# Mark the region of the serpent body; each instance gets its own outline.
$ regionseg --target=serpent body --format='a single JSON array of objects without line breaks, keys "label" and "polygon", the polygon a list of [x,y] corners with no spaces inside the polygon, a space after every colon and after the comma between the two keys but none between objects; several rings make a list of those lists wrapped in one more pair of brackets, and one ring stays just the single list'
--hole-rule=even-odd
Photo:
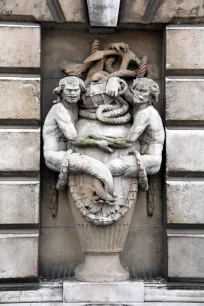
[{"label": "serpent body", "polygon": [[[103,200],[114,201],[114,195],[113,178],[111,173],[107,166],[103,163],[96,159],[79,153],[75,153],[69,150],[66,154],[62,162],[61,170],[57,184],[57,189],[60,190],[66,188],[68,178],[68,174],[86,174],[90,175],[99,180],[104,184],[104,187],[95,181],[94,183],[96,187],[96,192],[99,197],[102,196]],[[97,192],[98,189],[98,194]]]}]

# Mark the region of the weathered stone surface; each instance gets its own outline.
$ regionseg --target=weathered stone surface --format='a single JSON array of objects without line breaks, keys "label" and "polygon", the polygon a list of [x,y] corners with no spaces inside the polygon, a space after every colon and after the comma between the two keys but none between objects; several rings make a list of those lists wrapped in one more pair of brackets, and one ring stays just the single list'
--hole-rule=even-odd
[{"label": "weathered stone surface", "polygon": [[[49,306],[57,306],[59,305],[64,306],[60,303],[56,302],[61,302],[63,297],[62,294],[62,284],[58,282],[41,282],[43,283],[39,283],[39,289],[37,290],[18,290],[0,291],[0,303],[4,305],[3,303],[7,304],[8,303],[17,303],[18,306],[20,305],[35,306],[40,306],[45,304],[43,303],[44,301],[46,306],[48,304],[45,302],[49,302]],[[17,304],[10,304],[12,305],[16,305]]]},{"label": "weathered stone surface", "polygon": [[166,80],[166,120],[204,120],[204,78],[179,78],[168,77]]},{"label": "weathered stone surface", "polygon": [[11,278],[18,278],[33,277],[37,277],[38,271],[38,232],[34,233],[27,231],[27,233],[13,232],[13,233],[6,231],[0,233],[0,279]]},{"label": "weathered stone surface", "polygon": [[204,171],[204,158],[203,154],[204,150],[204,130],[198,130],[182,129],[184,130],[178,129],[166,129],[166,141],[167,171],[188,171],[197,172]]},{"label": "weathered stone surface", "polygon": [[204,232],[201,230],[167,230],[168,242],[168,276],[176,278],[204,278]]},{"label": "weathered stone surface", "polygon": [[27,224],[32,223],[39,223],[39,181],[0,181],[1,206],[0,209],[0,224],[21,224],[25,223]]},{"label": "weathered stone surface", "polygon": [[[53,270],[55,264],[56,266],[56,270],[61,267],[61,273],[65,272],[65,270],[69,271],[71,266],[73,267],[74,265],[82,262],[84,258],[79,241],[75,228],[71,227],[51,227],[53,228],[47,227],[43,227],[41,230],[41,250],[40,248],[41,256],[41,264],[45,266],[45,268]],[[50,265],[48,266],[45,265]]]},{"label": "weathered stone surface", "polygon": [[36,20],[43,21],[53,21],[51,14],[47,5],[47,1],[45,0],[34,0],[30,1],[24,0],[14,0],[10,1],[1,1],[0,8],[0,20],[12,20],[17,21],[15,20],[30,21]]},{"label": "weathered stone surface", "polygon": [[[132,226],[129,231],[125,245],[124,250],[121,255],[121,260],[123,264],[129,268],[130,273],[133,278],[142,278],[145,276],[148,278],[152,278],[152,276],[161,276],[163,272],[163,237],[163,232],[162,228],[158,227],[147,228],[143,225],[138,228],[134,227],[134,223],[132,221]],[[146,209],[146,207],[143,208]]]},{"label": "weathered stone surface", "polygon": [[9,76],[11,77],[0,77],[0,119],[25,119],[40,120],[40,77],[15,77]]},{"label": "weathered stone surface", "polygon": [[191,288],[191,290],[183,289],[175,289],[171,290],[167,288],[167,285],[163,284],[146,284],[145,286],[145,306],[150,304],[146,302],[154,302],[150,305],[161,306],[159,305],[166,306],[178,306],[176,305],[183,306],[181,305],[186,306],[185,302],[188,306],[193,305],[191,306],[200,305],[196,303],[200,303],[204,301],[204,294],[203,290],[198,290]]},{"label": "weathered stone surface", "polygon": [[204,224],[203,196],[204,192],[204,181],[182,181],[167,181],[166,186],[167,184],[167,222],[169,223]]},{"label": "weathered stone surface", "polygon": [[130,1],[128,0],[124,0],[122,1],[121,2],[121,6],[120,10],[119,23],[142,23],[143,19],[143,16],[145,12],[147,4],[147,1],[143,0],[134,0]]},{"label": "weathered stone surface", "polygon": [[204,13],[204,9],[202,0],[195,0],[187,1],[189,0],[179,1],[175,1],[163,0],[165,1],[161,1],[161,3],[155,15],[153,22],[166,23],[175,23],[179,21],[181,22],[185,20],[189,20],[189,21],[194,19],[198,21],[199,19],[202,20]]},{"label": "weathered stone surface", "polygon": [[167,26],[166,31],[166,69],[170,70],[173,69],[203,69],[204,67],[203,49],[204,41],[204,27],[200,26],[195,26],[191,25],[185,26],[179,26]]},{"label": "weathered stone surface", "polygon": [[119,303],[144,302],[144,282],[119,282],[107,283],[71,282],[66,282],[66,280],[63,284],[63,301],[69,303],[89,302],[90,303]]},{"label": "weathered stone surface", "polygon": [[0,129],[0,171],[39,171],[40,155],[40,129],[26,129],[28,130],[20,129]]},{"label": "weathered stone surface", "polygon": [[[170,23],[183,22],[187,20],[192,21],[190,20],[201,21],[204,13],[203,3],[202,0],[195,0],[187,1],[189,0],[179,1],[170,1],[168,0],[160,1],[160,4],[157,0],[158,6],[156,3],[156,10],[155,7],[155,1],[151,2],[146,0],[124,0],[121,2],[120,17],[120,23]],[[145,12],[147,8],[150,13],[145,16]]]},{"label": "weathered stone surface", "polygon": [[1,48],[0,67],[4,67],[35,68],[40,68],[40,26],[36,24],[22,24],[18,23],[14,24],[10,23],[0,23],[0,40]]},{"label": "weathered stone surface", "polygon": [[113,0],[115,1],[109,0],[102,0],[99,2],[97,2],[93,0],[87,0],[89,16],[89,18],[91,26],[106,27],[115,27],[117,26],[118,16],[119,12],[120,0]]},{"label": "weathered stone surface", "polygon": [[88,17],[87,10],[86,1],[82,0],[69,0],[69,4],[67,1],[68,0],[59,0],[59,2],[61,6],[63,12],[67,22],[76,22],[87,23],[88,21]]}]

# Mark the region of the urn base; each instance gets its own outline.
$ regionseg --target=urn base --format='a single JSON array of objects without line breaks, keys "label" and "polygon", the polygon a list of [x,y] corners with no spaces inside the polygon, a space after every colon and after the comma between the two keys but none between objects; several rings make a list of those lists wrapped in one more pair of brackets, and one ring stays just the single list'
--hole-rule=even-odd
[{"label": "urn base", "polygon": [[98,282],[102,283],[107,282],[118,282],[125,281],[129,279],[129,274],[122,266],[120,262],[119,254],[115,253],[111,254],[85,254],[85,260],[84,264],[78,266],[75,272],[75,277],[78,281],[85,282]]}]

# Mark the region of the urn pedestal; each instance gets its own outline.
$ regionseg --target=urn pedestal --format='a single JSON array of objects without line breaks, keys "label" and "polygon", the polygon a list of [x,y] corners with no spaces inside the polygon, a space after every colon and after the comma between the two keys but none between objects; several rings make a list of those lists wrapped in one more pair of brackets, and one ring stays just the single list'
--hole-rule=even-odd
[{"label": "urn pedestal", "polygon": [[77,267],[75,274],[76,279],[80,281],[95,282],[111,282],[124,281],[129,279],[129,273],[121,266],[119,255],[123,250],[126,239],[134,210],[134,204],[127,212],[118,222],[105,226],[101,226],[95,225],[85,219],[74,203],[69,193],[69,201],[75,222],[76,228],[82,249],[85,255],[85,263]]}]

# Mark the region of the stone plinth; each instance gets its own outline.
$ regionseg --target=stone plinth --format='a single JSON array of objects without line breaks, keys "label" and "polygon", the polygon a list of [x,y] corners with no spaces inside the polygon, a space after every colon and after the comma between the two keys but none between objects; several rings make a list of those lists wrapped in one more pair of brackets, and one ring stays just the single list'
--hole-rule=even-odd
[{"label": "stone plinth", "polygon": [[144,282],[122,282],[100,283],[78,282],[71,282],[65,281],[63,284],[63,301],[69,303],[118,303],[122,304],[125,303],[129,303],[144,302]]}]

